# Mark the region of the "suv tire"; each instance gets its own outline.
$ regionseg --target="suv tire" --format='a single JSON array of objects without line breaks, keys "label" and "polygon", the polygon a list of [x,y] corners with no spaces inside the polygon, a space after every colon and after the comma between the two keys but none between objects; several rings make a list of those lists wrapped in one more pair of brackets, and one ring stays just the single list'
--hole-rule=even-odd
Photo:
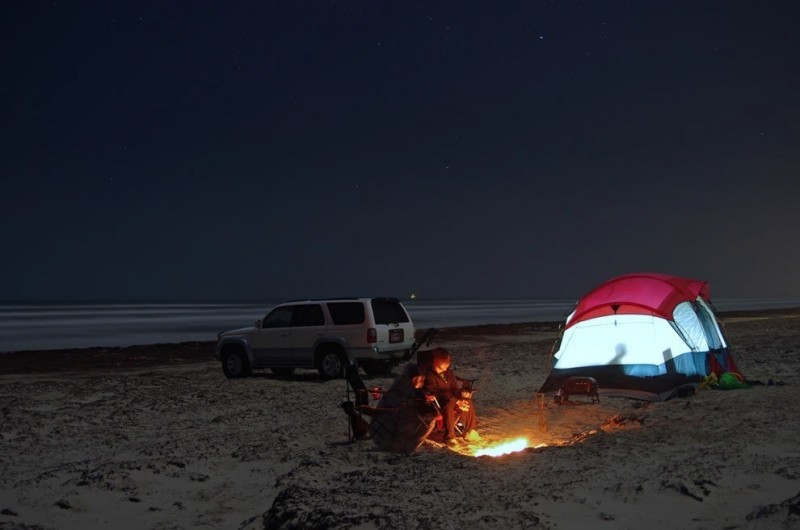
[{"label": "suv tire", "polygon": [[247,377],[251,374],[251,368],[249,362],[244,352],[239,349],[230,349],[230,350],[223,352],[221,359],[223,372],[228,379],[237,379]]},{"label": "suv tire", "polygon": [[334,348],[328,347],[321,351],[317,364],[318,370],[321,376],[328,379],[342,378],[345,364],[344,357],[340,351]]}]

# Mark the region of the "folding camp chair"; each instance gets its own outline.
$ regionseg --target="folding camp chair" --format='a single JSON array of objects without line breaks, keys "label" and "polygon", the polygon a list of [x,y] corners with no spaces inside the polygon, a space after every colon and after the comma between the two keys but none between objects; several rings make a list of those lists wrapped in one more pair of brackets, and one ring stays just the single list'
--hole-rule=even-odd
[{"label": "folding camp chair", "polygon": [[371,439],[382,448],[396,452],[411,453],[419,447],[435,427],[435,418],[425,413],[425,402],[414,395],[405,378],[399,378],[389,390],[378,387],[367,388],[354,366],[349,366],[344,370],[347,382],[346,401],[341,404],[348,416],[348,438],[350,442],[358,440]]}]

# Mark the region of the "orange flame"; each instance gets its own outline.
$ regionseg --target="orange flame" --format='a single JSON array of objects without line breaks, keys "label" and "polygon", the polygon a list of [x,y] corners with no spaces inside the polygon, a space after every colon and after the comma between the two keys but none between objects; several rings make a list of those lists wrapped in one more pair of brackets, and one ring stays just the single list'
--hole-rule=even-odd
[{"label": "orange flame", "polygon": [[475,457],[486,456],[497,457],[512,453],[521,451],[529,447],[538,448],[548,446],[543,443],[532,445],[527,438],[522,437],[504,441],[505,442],[491,444],[481,439],[472,440],[467,444],[459,444],[454,446],[448,447],[450,450],[463,455]]},{"label": "orange flame", "polygon": [[527,438],[521,437],[503,443],[479,449],[474,454],[475,457],[486,456],[496,457],[523,450],[530,446]]}]

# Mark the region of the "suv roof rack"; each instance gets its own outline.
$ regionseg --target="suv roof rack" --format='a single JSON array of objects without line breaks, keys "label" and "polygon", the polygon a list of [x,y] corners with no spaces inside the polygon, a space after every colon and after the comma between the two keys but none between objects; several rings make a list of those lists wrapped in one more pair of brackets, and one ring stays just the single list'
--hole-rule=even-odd
[{"label": "suv roof rack", "polygon": [[317,302],[322,301],[355,300],[362,299],[366,298],[374,300],[383,300],[395,302],[399,302],[399,299],[395,297],[328,297],[326,298],[312,298],[294,299],[288,300],[282,303],[291,303],[307,301],[313,301]]},{"label": "suv roof rack", "polygon": [[356,300],[363,297],[331,297],[329,298],[312,298],[294,299],[288,300],[283,303],[291,303],[305,301],[319,301],[342,300]]}]

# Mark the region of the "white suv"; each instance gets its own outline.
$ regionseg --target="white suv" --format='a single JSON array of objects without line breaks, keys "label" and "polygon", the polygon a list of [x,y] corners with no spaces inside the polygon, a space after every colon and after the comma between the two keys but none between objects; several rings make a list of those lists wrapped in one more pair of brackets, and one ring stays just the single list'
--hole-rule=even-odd
[{"label": "white suv", "polygon": [[367,374],[386,374],[396,364],[405,358],[415,341],[415,327],[404,306],[395,298],[343,298],[337,299],[290,301],[277,306],[262,319],[256,321],[254,326],[220,333],[215,351],[216,358],[221,361],[224,374],[229,378],[247,377],[253,369],[270,369],[277,374],[289,375],[297,368],[316,368],[324,378],[342,377],[344,366],[348,363],[360,366]]}]

